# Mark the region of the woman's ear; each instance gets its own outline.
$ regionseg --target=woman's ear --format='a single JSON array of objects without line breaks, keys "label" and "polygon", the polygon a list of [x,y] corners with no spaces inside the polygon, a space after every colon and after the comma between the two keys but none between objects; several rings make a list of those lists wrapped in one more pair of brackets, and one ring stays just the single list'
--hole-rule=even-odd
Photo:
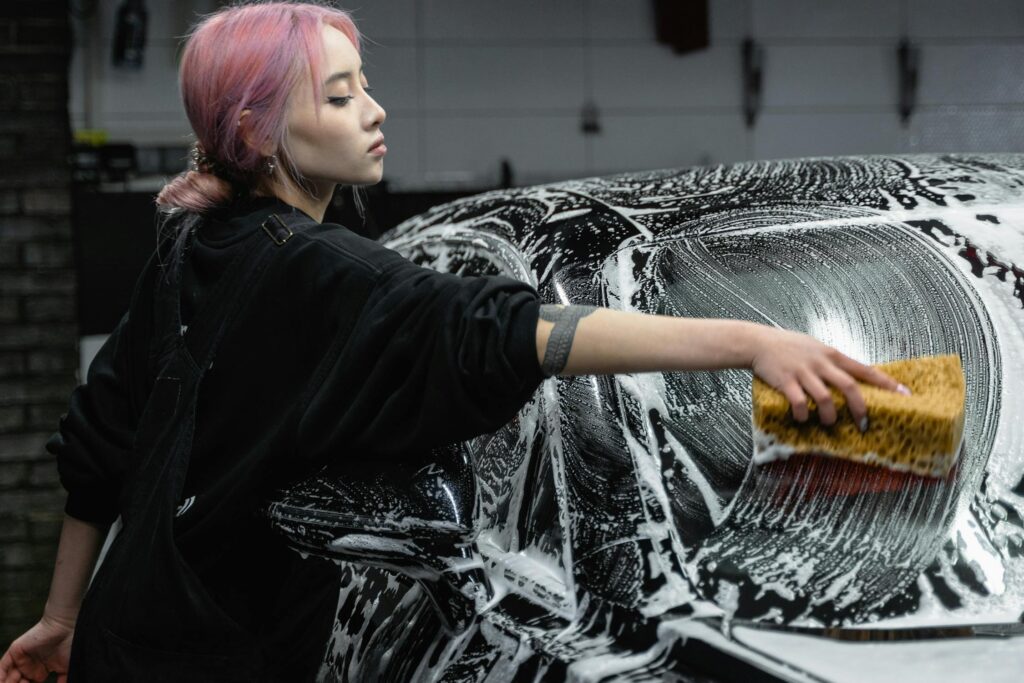
[{"label": "woman's ear", "polygon": [[[239,133],[247,146],[256,150],[257,146],[252,139],[251,130],[251,110],[245,108],[241,113],[237,122]],[[275,152],[271,142],[267,141],[259,148],[260,154],[264,157],[271,157]]]}]

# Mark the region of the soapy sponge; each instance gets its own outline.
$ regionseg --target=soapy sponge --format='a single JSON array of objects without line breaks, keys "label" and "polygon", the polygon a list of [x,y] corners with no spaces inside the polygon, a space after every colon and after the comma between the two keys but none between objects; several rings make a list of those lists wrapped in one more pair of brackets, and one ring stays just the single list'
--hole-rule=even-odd
[{"label": "soapy sponge", "polygon": [[755,376],[753,384],[753,405],[754,461],[759,464],[786,458],[795,453],[824,455],[934,477],[946,477],[956,462],[963,439],[965,383],[959,355],[949,354],[894,361],[875,366],[909,388],[913,394],[908,396],[859,381],[859,387],[867,406],[869,428],[861,434],[847,407],[845,396],[834,387],[829,386],[838,418],[832,425],[823,425],[818,421],[814,401],[808,396],[810,417],[801,424],[792,417],[789,402],[785,395]]}]

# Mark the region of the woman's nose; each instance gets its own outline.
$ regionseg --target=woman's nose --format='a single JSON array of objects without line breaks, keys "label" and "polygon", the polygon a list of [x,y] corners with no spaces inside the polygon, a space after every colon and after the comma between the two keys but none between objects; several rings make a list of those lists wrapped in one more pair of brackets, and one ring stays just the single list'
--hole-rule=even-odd
[{"label": "woman's nose", "polygon": [[367,96],[372,105],[373,117],[373,122],[382,123],[386,118],[386,112],[382,106],[378,103],[376,99],[369,95]]}]

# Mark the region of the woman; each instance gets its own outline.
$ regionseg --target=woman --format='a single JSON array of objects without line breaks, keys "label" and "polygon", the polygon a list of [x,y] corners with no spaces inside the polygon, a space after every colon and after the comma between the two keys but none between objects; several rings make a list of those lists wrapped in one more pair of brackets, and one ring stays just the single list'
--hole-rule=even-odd
[{"label": "woman", "polygon": [[[519,411],[546,376],[747,367],[786,395],[797,420],[808,420],[808,394],[815,400],[823,424],[837,420],[827,383],[842,391],[862,429],[866,428],[865,404],[855,380],[906,392],[895,380],[804,334],[736,320],[674,318],[586,307],[541,305],[531,286],[503,277],[462,278],[417,267],[395,252],[321,220],[337,184],[372,185],[383,176],[385,111],[372,99],[360,59],[358,31],[346,12],[313,4],[270,3],[227,7],[204,19],[189,36],[179,72],[184,105],[197,139],[191,170],[171,180],[156,199],[172,230],[142,272],[129,311],[98,354],[50,443],[68,496],[49,598],[40,622],[13,643],[0,662],[0,682],[44,679],[49,671],[92,680],[313,680],[333,622],[338,574],[331,563],[291,553],[251,511],[276,487],[299,481],[333,458],[395,458],[497,429]],[[125,522],[90,585],[101,541],[119,513]]]}]

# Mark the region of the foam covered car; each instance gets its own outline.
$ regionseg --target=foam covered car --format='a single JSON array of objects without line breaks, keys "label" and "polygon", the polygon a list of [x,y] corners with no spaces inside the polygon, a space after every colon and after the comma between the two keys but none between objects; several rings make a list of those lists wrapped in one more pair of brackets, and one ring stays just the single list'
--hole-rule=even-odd
[{"label": "foam covered car", "polygon": [[743,319],[804,332],[869,365],[931,354],[959,354],[966,382],[965,437],[952,476],[895,478],[878,466],[852,472],[841,464],[813,458],[773,471],[752,464],[751,371],[741,369],[548,378],[515,419],[498,431],[424,455],[423,466],[351,477],[329,469],[276,495],[265,512],[298,551],[337,559],[343,579],[334,631],[321,674],[329,680],[857,680],[905,676],[908,661],[945,675],[983,659],[992,675],[1021,671],[1024,628],[1024,403],[1013,392],[1024,383],[1024,156],[921,156],[784,160],[630,173],[489,192],[436,207],[391,229],[380,241],[420,265],[461,275],[504,274],[533,284],[545,303],[584,304],[675,316]]}]

